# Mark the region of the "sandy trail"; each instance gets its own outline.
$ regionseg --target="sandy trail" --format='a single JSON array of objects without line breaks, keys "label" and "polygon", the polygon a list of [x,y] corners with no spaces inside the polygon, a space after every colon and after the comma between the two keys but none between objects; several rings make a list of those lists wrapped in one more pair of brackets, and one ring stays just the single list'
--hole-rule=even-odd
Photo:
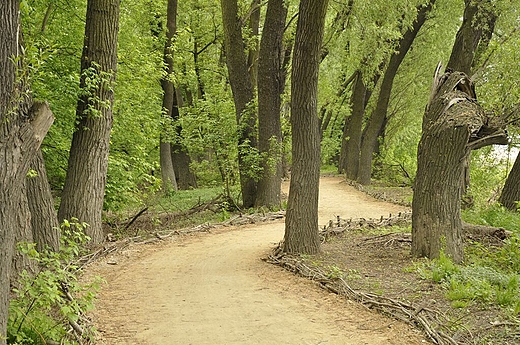
[{"label": "sandy trail", "polygon": [[[91,270],[107,279],[92,317],[100,331],[100,344],[283,344],[308,345],[325,344],[371,344],[421,344],[425,342],[420,334],[406,326],[322,290],[313,283],[260,260],[283,237],[284,225],[282,221],[235,228],[229,228],[151,245],[135,245],[124,253],[96,264]],[[348,217],[378,217],[398,212],[404,208],[374,200],[348,186],[337,177],[326,177],[321,180],[320,205],[320,224],[325,224],[336,216]],[[117,265],[105,264],[117,260]]]}]

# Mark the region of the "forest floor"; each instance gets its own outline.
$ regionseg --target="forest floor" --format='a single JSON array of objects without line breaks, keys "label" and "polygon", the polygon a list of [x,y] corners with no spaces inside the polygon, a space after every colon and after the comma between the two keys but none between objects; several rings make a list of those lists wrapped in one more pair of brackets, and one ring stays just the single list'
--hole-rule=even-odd
[{"label": "forest floor", "polygon": [[[97,261],[89,266],[86,274],[100,276],[106,280],[100,292],[92,320],[99,332],[98,344],[116,345],[121,344],[292,344],[296,345],[335,344],[382,344],[424,344],[430,341],[422,331],[397,320],[368,309],[364,306],[322,289],[319,283],[299,276],[264,261],[283,237],[284,224],[281,220],[231,227],[211,227],[207,231],[174,236],[144,244],[132,244]],[[489,326],[488,311],[460,310],[448,316],[449,305],[438,285],[421,279],[413,269],[413,262],[409,254],[409,242],[384,237],[376,230],[347,232],[333,238],[322,245],[322,255],[302,258],[304,262],[343,277],[352,288],[417,305],[418,314],[421,308],[440,310],[439,315],[447,316],[447,328],[454,328],[482,316],[482,324],[476,328],[484,329]],[[405,211],[407,207],[376,200],[348,185],[341,177],[325,176],[320,182],[319,224],[324,227],[330,220],[356,218],[378,218]]]}]

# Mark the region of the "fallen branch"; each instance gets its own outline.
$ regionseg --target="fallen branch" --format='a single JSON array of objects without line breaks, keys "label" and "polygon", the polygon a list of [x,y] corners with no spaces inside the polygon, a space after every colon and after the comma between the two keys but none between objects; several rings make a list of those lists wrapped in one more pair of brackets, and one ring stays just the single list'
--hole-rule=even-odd
[{"label": "fallen branch", "polygon": [[[297,257],[285,254],[281,254],[278,246],[274,251],[265,261],[278,265],[288,270],[310,279],[319,283],[321,287],[329,291],[360,303],[364,306],[370,309],[374,309],[411,325],[420,327],[430,339],[435,343],[439,345],[457,345],[457,342],[451,337],[442,331],[444,325],[449,323],[448,318],[439,312],[426,308],[419,308],[409,303],[386,297],[354,290],[341,278],[329,278],[320,268],[308,266]],[[442,317],[442,321],[438,319]]]}]

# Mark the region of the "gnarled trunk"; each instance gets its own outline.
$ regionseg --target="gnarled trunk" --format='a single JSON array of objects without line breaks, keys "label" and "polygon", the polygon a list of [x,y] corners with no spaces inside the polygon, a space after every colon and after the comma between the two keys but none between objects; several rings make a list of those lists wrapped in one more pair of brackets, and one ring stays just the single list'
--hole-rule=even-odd
[{"label": "gnarled trunk", "polygon": [[495,143],[505,143],[507,138],[501,126],[490,127],[491,121],[477,102],[472,83],[465,74],[458,72],[444,74],[441,78],[436,75],[431,100],[424,115],[423,124],[423,131],[418,148],[418,165],[412,207],[412,256],[419,257],[437,258],[442,250],[456,262],[461,262],[464,256],[463,251],[461,209],[461,202],[465,164],[466,158],[472,149]]}]

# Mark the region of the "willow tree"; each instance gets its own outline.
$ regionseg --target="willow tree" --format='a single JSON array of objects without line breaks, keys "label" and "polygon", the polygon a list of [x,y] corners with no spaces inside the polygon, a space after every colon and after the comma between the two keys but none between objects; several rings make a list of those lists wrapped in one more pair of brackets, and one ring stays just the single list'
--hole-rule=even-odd
[{"label": "willow tree", "polygon": [[328,0],[301,0],[294,47],[291,81],[291,117],[292,139],[292,155],[293,163],[286,217],[283,251],[289,253],[304,253],[313,254],[320,251],[320,241],[318,231],[318,205],[320,162],[320,131],[317,107],[319,62]]},{"label": "willow tree", "polygon": [[93,243],[103,242],[104,236],[102,229],[102,215],[107,173],[110,135],[113,119],[112,106],[114,94],[113,85],[115,81],[117,61],[117,42],[119,23],[119,0],[89,0],[87,4],[84,45],[81,61],[80,96],[77,104],[76,115],[77,124],[73,137],[70,152],[67,173],[58,215],[60,220],[75,217],[81,222],[85,222],[89,224],[86,230]]},{"label": "willow tree", "polygon": [[370,184],[371,180],[373,155],[377,148],[380,134],[384,128],[384,124],[387,120],[388,107],[395,77],[400,66],[411,47],[421,28],[427,20],[428,14],[431,10],[436,0],[431,0],[426,4],[422,4],[416,7],[417,16],[410,27],[405,30],[401,39],[397,42],[396,53],[391,56],[385,70],[380,86],[380,90],[374,111],[372,113],[363,131],[358,170],[357,173],[357,182],[364,185]]}]

